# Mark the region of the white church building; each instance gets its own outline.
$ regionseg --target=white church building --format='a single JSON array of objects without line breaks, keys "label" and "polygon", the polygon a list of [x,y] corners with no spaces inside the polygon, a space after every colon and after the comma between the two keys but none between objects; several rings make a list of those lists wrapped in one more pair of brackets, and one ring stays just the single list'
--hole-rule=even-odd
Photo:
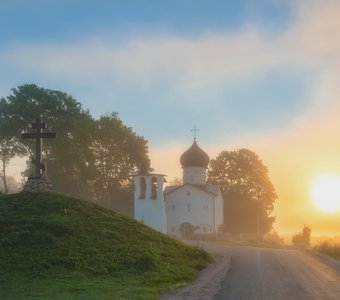
[{"label": "white church building", "polygon": [[159,231],[173,236],[185,238],[195,236],[209,235],[217,233],[223,225],[223,200],[220,187],[216,185],[207,184],[206,179],[206,172],[210,161],[209,157],[198,145],[195,138],[191,147],[181,155],[180,160],[183,171],[183,185],[168,186],[163,190],[165,179],[163,174],[141,174],[134,177],[134,183],[135,187],[134,198],[135,210],[134,215],[136,219]]}]

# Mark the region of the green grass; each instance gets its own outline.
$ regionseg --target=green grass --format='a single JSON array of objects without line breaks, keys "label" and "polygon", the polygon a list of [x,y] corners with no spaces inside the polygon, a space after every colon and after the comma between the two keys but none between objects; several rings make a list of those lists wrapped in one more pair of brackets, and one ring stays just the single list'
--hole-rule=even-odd
[{"label": "green grass", "polygon": [[339,260],[340,260],[340,244],[331,243],[327,242],[325,242],[313,248],[317,251],[333,257]]},{"label": "green grass", "polygon": [[55,194],[37,194],[22,193],[13,195],[0,195],[0,299],[108,299],[158,299],[161,294],[170,289],[186,284],[194,279],[198,271],[212,261],[211,257],[200,249],[188,246],[174,239],[159,233],[128,217],[82,201]]},{"label": "green grass", "polygon": [[276,249],[280,249],[285,248],[285,246],[281,244],[269,241],[263,240],[222,240],[218,243],[225,245],[235,246],[254,247],[265,248]]}]

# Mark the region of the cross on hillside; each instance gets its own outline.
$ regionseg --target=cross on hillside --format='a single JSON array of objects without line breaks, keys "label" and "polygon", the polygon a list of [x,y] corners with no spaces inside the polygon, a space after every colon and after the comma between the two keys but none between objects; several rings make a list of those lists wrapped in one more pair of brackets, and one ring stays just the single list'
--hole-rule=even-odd
[{"label": "cross on hillside", "polygon": [[29,133],[23,133],[21,137],[23,138],[21,139],[35,139],[36,143],[36,157],[32,158],[32,162],[35,166],[35,172],[34,177],[41,178],[42,174],[42,173],[45,169],[45,167],[42,163],[42,139],[45,138],[56,138],[56,133],[52,132],[43,132],[43,128],[44,130],[46,128],[46,124],[41,122],[41,118],[37,118],[35,123],[31,123],[32,129],[33,129],[37,130],[35,132]]}]

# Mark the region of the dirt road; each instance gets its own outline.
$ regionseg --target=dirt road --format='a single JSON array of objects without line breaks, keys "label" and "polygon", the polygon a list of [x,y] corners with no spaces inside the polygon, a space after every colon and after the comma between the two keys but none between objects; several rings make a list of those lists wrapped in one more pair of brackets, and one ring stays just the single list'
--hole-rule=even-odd
[{"label": "dirt road", "polygon": [[223,246],[203,243],[198,245],[217,255],[217,262],[201,272],[199,278],[193,285],[173,291],[161,299],[166,300],[182,300],[186,299],[209,300],[261,300],[318,300],[340,300],[340,262],[326,257],[293,250],[281,250],[245,247]]},{"label": "dirt road", "polygon": [[226,299],[231,300],[254,300],[258,299],[265,300],[314,300],[336,300],[340,299],[340,262],[324,257],[293,250],[279,250],[256,248],[236,247],[232,250],[231,257],[231,266],[227,276],[223,282],[221,289],[213,299],[218,300]]}]

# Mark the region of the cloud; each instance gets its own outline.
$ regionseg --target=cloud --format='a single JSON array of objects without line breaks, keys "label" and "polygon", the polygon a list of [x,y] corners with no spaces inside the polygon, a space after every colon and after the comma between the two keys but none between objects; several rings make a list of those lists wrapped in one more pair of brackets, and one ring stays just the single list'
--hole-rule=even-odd
[{"label": "cloud", "polygon": [[177,34],[171,34],[159,36],[150,34],[132,34],[119,41],[112,40],[111,36],[93,37],[86,40],[76,41],[66,44],[57,44],[41,42],[16,44],[9,48],[0,50],[2,61],[6,65],[11,64],[23,70],[29,70],[43,75],[75,80],[96,81],[109,80],[124,83],[128,82],[148,86],[162,78],[174,83],[173,89],[195,94],[196,90],[213,90],[227,80],[242,80],[246,77],[257,77],[259,73],[269,72],[273,70],[279,70],[286,73],[293,72],[298,69],[321,72],[339,63],[340,53],[340,42],[338,35],[340,28],[340,22],[337,16],[340,14],[340,4],[334,0],[314,1],[300,1],[294,6],[298,16],[285,31],[276,36],[269,36],[250,25],[241,28],[235,32],[217,33],[207,32],[197,37],[183,37]]},{"label": "cloud", "polygon": [[[340,124],[338,120],[340,112],[340,36],[340,2],[336,0],[304,0],[291,2],[296,11],[296,17],[286,30],[275,36],[270,36],[249,25],[234,32],[205,33],[200,36],[190,38],[172,34],[157,36],[143,34],[127,36],[125,40],[118,43],[106,36],[64,44],[55,44],[40,42],[14,45],[9,48],[0,50],[0,59],[3,65],[11,64],[21,69],[49,76],[89,82],[109,80],[125,84],[131,83],[148,86],[162,78],[172,82],[173,93],[166,97],[179,103],[197,101],[210,103],[219,97],[217,89],[227,81],[244,81],[245,77],[256,77],[261,73],[277,70],[290,74],[300,69],[317,74],[315,85],[310,87],[310,97],[303,113],[280,128],[269,128],[260,132],[250,131],[242,135],[222,137],[216,144],[202,146],[213,158],[220,150],[246,147],[255,150],[268,166],[275,185],[279,193],[278,210],[278,222],[281,227],[288,227],[292,219],[303,222],[306,212],[312,210],[308,203],[308,184],[314,174],[332,169],[336,172],[340,172]],[[183,145],[178,142],[156,145],[150,140],[150,153],[153,166],[157,172],[168,174],[170,178],[181,175],[179,155],[191,145]],[[173,97],[180,94],[185,97]]]},{"label": "cloud", "polygon": [[288,59],[284,53],[286,46],[278,39],[268,40],[258,32],[248,29],[235,34],[215,35],[213,34],[194,39],[183,38],[179,36],[155,37],[139,37],[133,36],[125,43],[117,46],[113,43],[105,42],[105,37],[101,40],[92,40],[79,42],[69,45],[57,45],[41,43],[33,44],[19,44],[1,54],[9,61],[22,67],[34,69],[47,74],[55,74],[79,77],[93,77],[101,74],[110,75],[114,77],[124,76],[130,79],[145,80],[156,79],[160,76],[183,78],[190,81],[209,82],[221,81],[225,78],[239,76],[274,67],[284,67]]},{"label": "cloud", "polygon": [[98,80],[109,79],[122,82],[133,82],[143,85],[149,85],[161,78],[174,82],[174,87],[178,90],[188,91],[206,88],[212,90],[218,85],[227,80],[242,80],[246,76],[256,77],[258,73],[263,73],[272,70],[280,70],[288,73],[298,69],[310,70],[315,68],[319,72],[339,63],[340,53],[340,42],[338,35],[340,24],[338,17],[340,13],[340,3],[331,0],[319,1],[300,1],[296,4],[297,17],[287,30],[276,36],[268,36],[250,25],[240,28],[237,32],[215,33],[205,33],[198,37],[181,37],[180,35],[154,36],[150,34],[133,34],[118,42],[114,41],[108,36],[98,37],[66,44],[56,44],[40,42],[13,45],[9,48],[0,50],[4,63],[15,65],[19,68],[38,72],[44,75],[54,76],[76,80]]}]

